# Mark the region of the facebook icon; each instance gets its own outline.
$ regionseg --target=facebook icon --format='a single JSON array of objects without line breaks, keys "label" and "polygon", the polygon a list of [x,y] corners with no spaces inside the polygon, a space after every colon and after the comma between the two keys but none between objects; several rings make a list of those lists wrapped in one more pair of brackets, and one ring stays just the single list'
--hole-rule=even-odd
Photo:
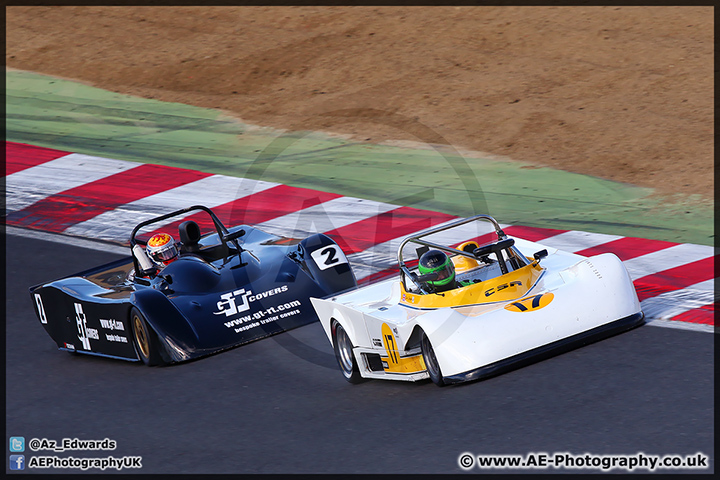
[{"label": "facebook icon", "polygon": [[24,455],[10,455],[10,470],[24,470],[25,466],[25,460]]}]

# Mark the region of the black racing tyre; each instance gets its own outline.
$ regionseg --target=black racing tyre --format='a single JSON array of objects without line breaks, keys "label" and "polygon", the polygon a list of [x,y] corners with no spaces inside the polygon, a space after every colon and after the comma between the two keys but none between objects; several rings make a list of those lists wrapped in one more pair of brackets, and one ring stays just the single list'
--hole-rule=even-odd
[{"label": "black racing tyre", "polygon": [[431,380],[437,385],[441,387],[445,385],[440,367],[429,339],[423,331],[421,342],[421,349],[424,361]]},{"label": "black racing tyre", "polygon": [[345,330],[339,322],[334,319],[331,326],[334,351],[338,364],[346,380],[354,385],[363,381],[353,354],[353,346],[351,341]]},{"label": "black racing tyre", "polygon": [[132,307],[130,315],[130,319],[133,335],[134,344],[139,357],[147,366],[152,366],[164,364],[162,358],[158,350],[159,342],[155,333],[149,326],[141,312],[136,307]]}]

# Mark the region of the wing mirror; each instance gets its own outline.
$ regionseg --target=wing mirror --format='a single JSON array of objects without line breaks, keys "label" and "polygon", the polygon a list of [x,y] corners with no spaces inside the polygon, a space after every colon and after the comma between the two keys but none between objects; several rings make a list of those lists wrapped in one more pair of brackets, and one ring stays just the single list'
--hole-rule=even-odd
[{"label": "wing mirror", "polygon": [[533,256],[534,257],[536,261],[540,261],[543,257],[544,258],[548,256],[548,251],[545,249],[539,251],[534,253]]},{"label": "wing mirror", "polygon": [[493,252],[493,244],[487,244],[489,245],[484,245],[480,247],[476,248],[472,251],[473,255],[477,258],[481,258],[490,254]]},{"label": "wing mirror", "polygon": [[515,244],[515,240],[512,238],[504,238],[504,239],[475,248],[472,252],[475,257],[481,258],[495,252],[498,252],[504,249],[510,248]]},{"label": "wing mirror", "polygon": [[246,233],[244,229],[241,229],[234,232],[223,235],[223,242],[228,242],[236,239],[242,237]]}]

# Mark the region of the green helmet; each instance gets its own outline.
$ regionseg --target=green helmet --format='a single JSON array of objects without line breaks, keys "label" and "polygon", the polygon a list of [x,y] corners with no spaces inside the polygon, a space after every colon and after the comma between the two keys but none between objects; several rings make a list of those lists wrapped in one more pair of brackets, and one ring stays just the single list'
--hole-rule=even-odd
[{"label": "green helmet", "polygon": [[437,273],[437,278],[427,282],[429,285],[442,288],[453,284],[455,277],[455,272],[454,265],[450,258],[443,252],[439,250],[431,250],[424,253],[420,258],[418,268],[419,273],[422,275],[433,273]]}]

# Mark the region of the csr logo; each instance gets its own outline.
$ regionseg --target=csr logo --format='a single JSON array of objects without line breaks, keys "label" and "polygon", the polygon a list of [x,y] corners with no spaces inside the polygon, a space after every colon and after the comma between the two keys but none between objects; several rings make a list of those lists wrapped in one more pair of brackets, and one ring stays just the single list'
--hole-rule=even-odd
[{"label": "csr logo", "polygon": [[488,297],[492,295],[497,292],[499,292],[510,287],[517,286],[522,286],[522,282],[518,281],[511,281],[511,282],[499,285],[500,286],[494,287],[493,287],[485,291],[485,296]]}]

